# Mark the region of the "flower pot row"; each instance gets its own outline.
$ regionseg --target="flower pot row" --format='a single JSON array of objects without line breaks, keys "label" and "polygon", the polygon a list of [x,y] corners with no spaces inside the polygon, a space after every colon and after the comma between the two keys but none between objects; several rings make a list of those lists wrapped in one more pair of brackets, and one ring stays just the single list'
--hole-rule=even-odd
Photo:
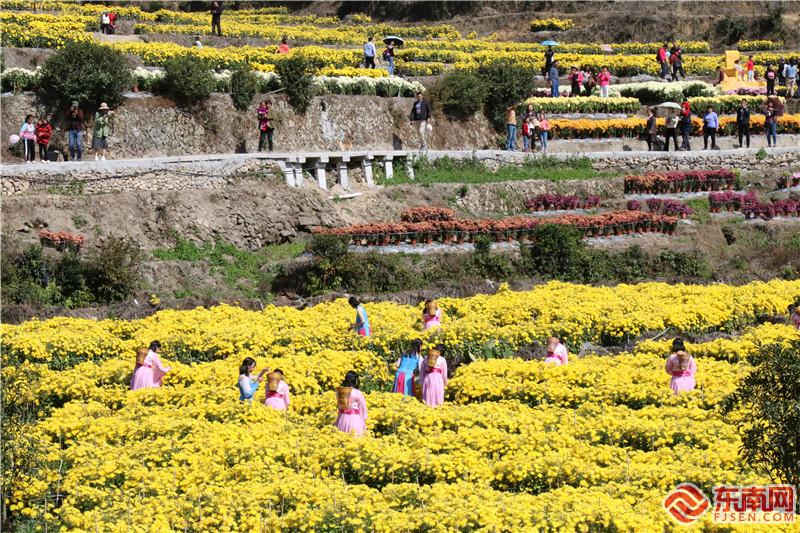
[{"label": "flower pot row", "polygon": [[401,213],[401,221],[413,223],[439,221],[449,221],[455,219],[455,213],[453,209],[441,207],[417,207],[403,210]]},{"label": "flower pot row", "polygon": [[[685,218],[695,212],[691,207],[680,201],[671,199],[649,198],[644,202],[650,212],[655,213],[682,218]],[[629,210],[640,210],[642,205],[638,200],[630,200],[626,203]]]},{"label": "flower pot row", "polygon": [[655,173],[626,177],[624,183],[624,190],[626,194],[656,194],[731,190],[735,182],[735,175],[731,170],[723,169],[716,171],[698,171]]},{"label": "flower pot row", "polygon": [[41,230],[38,234],[39,239],[42,246],[54,248],[59,251],[71,250],[75,252],[79,252],[84,242],[84,237],[81,235],[63,231],[59,232],[55,232],[47,230]]},{"label": "flower pot row", "polygon": [[576,195],[544,194],[540,194],[528,199],[525,202],[525,207],[532,211],[562,210],[581,209],[591,209],[597,207],[600,202],[600,197],[595,195],[590,195],[583,198]]}]

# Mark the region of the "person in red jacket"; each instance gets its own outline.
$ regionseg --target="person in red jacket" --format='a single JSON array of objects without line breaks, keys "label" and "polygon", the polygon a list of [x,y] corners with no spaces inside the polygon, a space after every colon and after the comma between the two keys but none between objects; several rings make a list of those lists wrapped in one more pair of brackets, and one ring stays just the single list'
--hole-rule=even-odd
[{"label": "person in red jacket", "polygon": [[47,151],[51,135],[52,135],[53,127],[50,122],[51,118],[49,115],[46,117],[41,117],[36,125],[35,129],[36,141],[38,145],[40,158],[42,162],[48,162],[47,155]]}]

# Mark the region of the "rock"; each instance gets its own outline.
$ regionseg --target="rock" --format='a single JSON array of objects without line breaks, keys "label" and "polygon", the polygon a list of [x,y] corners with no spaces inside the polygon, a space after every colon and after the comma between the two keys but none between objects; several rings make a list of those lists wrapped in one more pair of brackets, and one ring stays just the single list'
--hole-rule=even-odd
[{"label": "rock", "polygon": [[611,353],[609,350],[601,346],[589,342],[585,342],[581,345],[581,349],[579,350],[578,357],[583,357],[590,354],[599,355],[610,355]]}]

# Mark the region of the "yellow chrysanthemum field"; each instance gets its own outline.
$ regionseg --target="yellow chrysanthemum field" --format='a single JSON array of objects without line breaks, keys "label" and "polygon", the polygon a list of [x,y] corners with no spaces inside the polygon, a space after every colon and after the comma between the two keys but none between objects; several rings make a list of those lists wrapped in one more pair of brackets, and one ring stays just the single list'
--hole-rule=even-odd
[{"label": "yellow chrysanthemum field", "polygon": [[[553,282],[522,293],[502,287],[496,294],[438,301],[444,313],[442,329],[421,336],[426,343],[444,342],[448,359],[463,361],[449,382],[444,406],[432,410],[415,399],[386,391],[392,379],[388,363],[409,340],[419,337],[421,308],[388,303],[366,304],[374,335],[364,340],[350,332],[353,312],[344,299],[303,310],[273,307],[257,312],[226,306],[188,311],[165,311],[134,321],[59,318],[2,327],[6,459],[14,463],[3,481],[12,493],[11,511],[30,521],[32,530],[72,531],[393,531],[680,531],[661,506],[665,495],[678,483],[691,482],[703,488],[726,482],[745,484],[769,482],[763,473],[751,470],[738,458],[740,419],[722,417],[718,404],[750,370],[745,358],[762,344],[798,339],[796,328],[759,322],[760,317],[779,314],[800,295],[799,281],[773,281],[736,287],[724,285],[694,286],[651,283],[603,288]],[[282,367],[292,391],[292,405],[286,414],[263,407],[263,391],[252,404],[239,402],[236,387],[238,364],[244,356],[255,357],[259,366]],[[646,341],[664,330],[689,335],[718,332],[717,339],[688,345],[698,364],[696,391],[673,397],[663,365],[670,346],[666,337]],[[366,435],[360,439],[335,430],[336,386],[348,369],[359,371],[369,410]],[[157,338],[164,344],[162,359],[173,368],[160,389],[128,391],[136,348]],[[551,333],[565,338],[571,350],[570,364],[561,367],[499,355],[544,339]],[[575,350],[584,342],[634,346],[624,353],[578,357]],[[717,531],[707,515],[697,527]]]}]

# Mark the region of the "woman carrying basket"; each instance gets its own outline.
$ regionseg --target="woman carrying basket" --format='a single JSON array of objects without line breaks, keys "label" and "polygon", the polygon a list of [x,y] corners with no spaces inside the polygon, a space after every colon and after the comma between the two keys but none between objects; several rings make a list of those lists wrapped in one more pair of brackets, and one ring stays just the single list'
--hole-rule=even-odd
[{"label": "woman carrying basket", "polygon": [[672,348],[672,353],[668,358],[665,368],[666,372],[672,376],[670,383],[670,387],[675,395],[695,389],[695,375],[697,371],[697,366],[693,357],[687,353],[682,339],[677,338],[673,341]]},{"label": "woman carrying basket", "polygon": [[358,390],[359,380],[357,373],[353,371],[348,371],[341,386],[337,388],[337,398],[338,416],[335,424],[338,429],[345,433],[351,433],[361,437],[366,430],[367,408],[364,396],[360,390]]},{"label": "woman carrying basket", "polygon": [[273,409],[283,411],[288,409],[290,402],[290,391],[288,386],[284,380],[284,375],[281,369],[277,369],[267,374],[268,385],[266,390],[265,405]]},{"label": "woman carrying basket", "polygon": [[423,360],[420,369],[420,375],[423,383],[422,390],[422,399],[428,406],[435,407],[444,404],[444,393],[447,382],[447,363],[445,359],[442,355],[444,351],[444,345],[437,345],[436,348],[429,350],[428,355]]}]

